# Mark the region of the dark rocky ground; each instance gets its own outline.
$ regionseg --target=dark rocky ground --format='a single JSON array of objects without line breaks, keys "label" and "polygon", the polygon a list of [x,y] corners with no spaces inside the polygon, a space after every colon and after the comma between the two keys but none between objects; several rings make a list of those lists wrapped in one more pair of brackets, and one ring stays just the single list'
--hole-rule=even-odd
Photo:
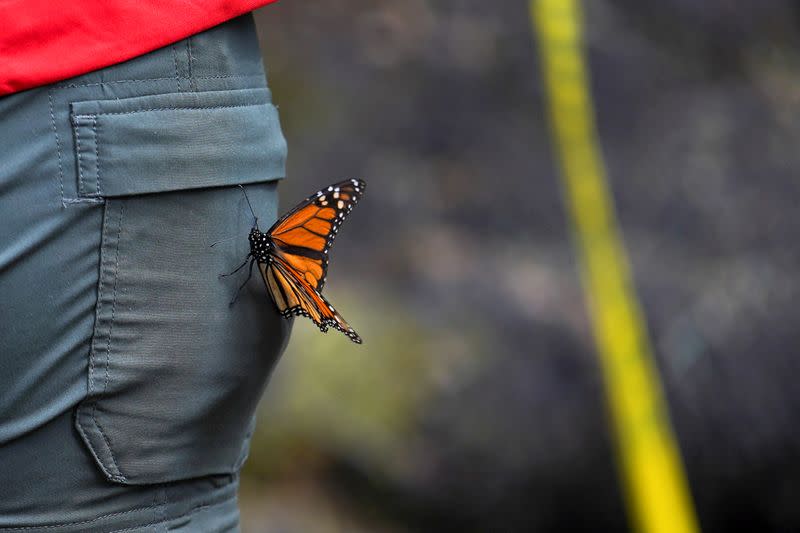
[{"label": "dark rocky ground", "polygon": [[[270,79],[290,146],[289,177],[281,187],[286,207],[328,182],[357,175],[369,181],[369,192],[337,239],[326,293],[366,340],[363,347],[316,333],[309,324],[296,322],[293,341],[268,390],[243,489],[245,531],[621,531],[627,526],[617,481],[599,371],[589,331],[550,147],[536,53],[524,1],[436,0],[285,0],[256,14]],[[702,527],[706,531],[800,531],[800,433],[798,275],[800,249],[800,7],[787,0],[765,2],[593,0],[585,3],[594,95],[608,173]]]}]

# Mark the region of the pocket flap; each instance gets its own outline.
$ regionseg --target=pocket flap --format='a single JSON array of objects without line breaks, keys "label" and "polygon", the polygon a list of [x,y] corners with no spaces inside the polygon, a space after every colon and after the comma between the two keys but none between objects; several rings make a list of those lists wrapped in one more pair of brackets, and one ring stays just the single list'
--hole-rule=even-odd
[{"label": "pocket flap", "polygon": [[123,99],[75,102],[71,103],[71,118],[77,154],[79,196],[86,197],[111,197],[269,181],[285,176],[286,142],[281,132],[277,109],[271,102],[269,90],[261,88],[236,90],[164,94]]}]

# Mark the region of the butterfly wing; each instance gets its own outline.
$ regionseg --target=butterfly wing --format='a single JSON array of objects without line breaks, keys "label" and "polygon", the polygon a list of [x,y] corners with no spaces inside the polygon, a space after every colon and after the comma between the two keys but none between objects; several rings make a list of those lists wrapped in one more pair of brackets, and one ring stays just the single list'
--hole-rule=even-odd
[{"label": "butterfly wing", "polygon": [[289,269],[293,271],[315,291],[321,291],[324,285],[328,266],[328,252],[342,223],[363,194],[366,184],[363,180],[352,179],[334,184],[310,196],[281,218],[267,232],[275,246],[276,252],[284,261]]},{"label": "butterfly wing", "polygon": [[289,265],[279,258],[273,258],[272,263],[258,263],[268,290],[279,311],[286,318],[298,315],[308,316],[324,333],[332,326],[343,333],[355,343],[361,344],[362,340],[354,330],[323,296],[299,277]]}]

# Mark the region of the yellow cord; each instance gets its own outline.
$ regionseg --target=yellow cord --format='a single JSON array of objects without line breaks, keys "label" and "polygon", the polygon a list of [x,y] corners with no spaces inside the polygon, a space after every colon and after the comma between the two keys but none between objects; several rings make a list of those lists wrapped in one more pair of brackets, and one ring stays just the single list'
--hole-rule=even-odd
[{"label": "yellow cord", "polygon": [[531,20],[538,42],[547,93],[550,118],[562,172],[564,197],[571,220],[581,265],[581,274],[605,381],[608,401],[616,434],[616,447],[627,507],[633,530],[648,533],[693,533],[699,530],[680,456],[671,428],[641,311],[632,285],[626,253],[617,228],[612,198],[605,181],[604,165],[598,143],[582,43],[582,20],[580,0],[530,0]]}]

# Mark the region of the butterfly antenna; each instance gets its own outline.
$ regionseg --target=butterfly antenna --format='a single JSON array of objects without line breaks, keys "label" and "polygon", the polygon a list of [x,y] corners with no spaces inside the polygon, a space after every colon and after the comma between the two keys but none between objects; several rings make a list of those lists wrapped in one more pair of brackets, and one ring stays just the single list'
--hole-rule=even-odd
[{"label": "butterfly antenna", "polygon": [[245,188],[241,185],[239,185],[244,195],[250,209],[250,210],[254,217],[254,224],[257,229],[258,226],[258,218],[255,213],[252,207],[252,205],[246,192]]}]

